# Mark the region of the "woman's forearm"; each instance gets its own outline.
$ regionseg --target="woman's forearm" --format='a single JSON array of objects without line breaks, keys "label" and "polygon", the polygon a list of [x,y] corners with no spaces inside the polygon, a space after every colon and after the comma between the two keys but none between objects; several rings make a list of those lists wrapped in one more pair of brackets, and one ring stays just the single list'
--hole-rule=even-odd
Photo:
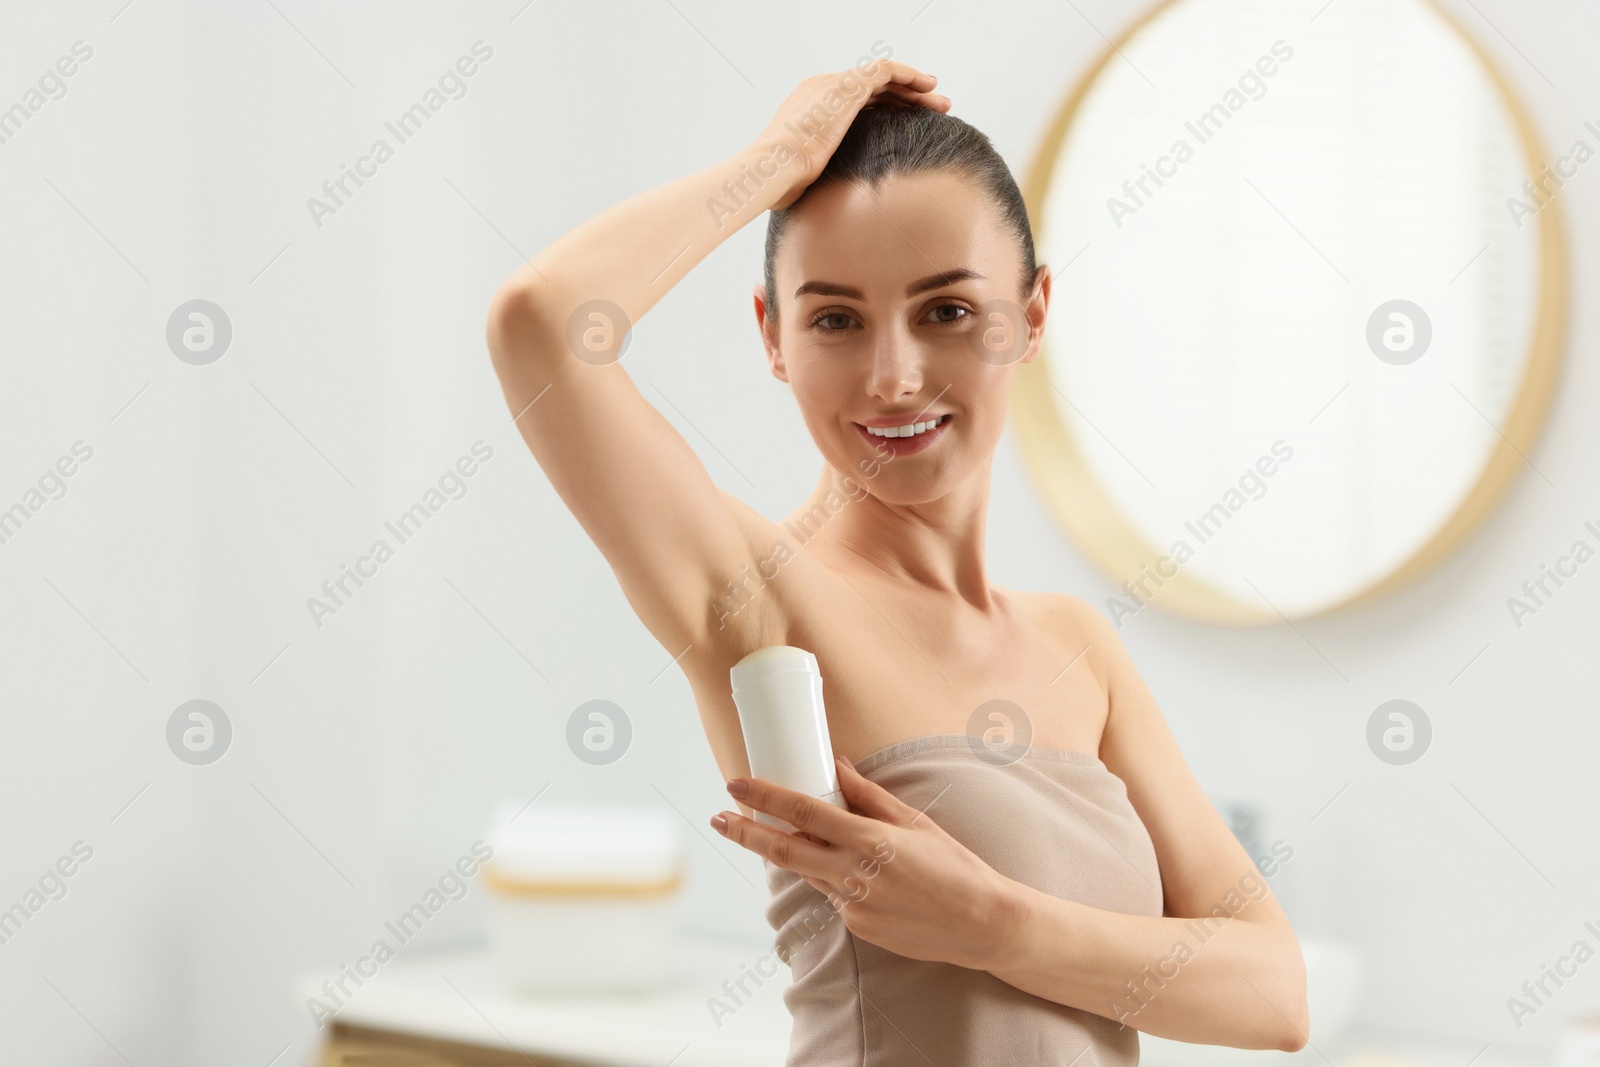
[{"label": "woman's forearm", "polygon": [[[583,323],[599,316],[608,329],[629,330],[669,290],[729,236],[768,209],[791,206],[818,177],[862,106],[894,104],[949,110],[949,99],[933,92],[934,77],[886,57],[876,43],[872,50],[874,58],[846,71],[808,77],[786,98],[769,124],[749,146],[708,167],[633,196],[586,220],[549,244],[516,270],[502,287],[490,317],[520,328],[533,321],[557,335],[573,327],[573,313],[586,305]],[[547,344],[496,347],[496,362],[547,349]],[[595,301],[605,301],[616,308],[595,307]]]},{"label": "woman's forearm", "polygon": [[786,189],[782,167],[769,151],[753,146],[701,170],[630,197],[592,217],[552,242],[516,270],[507,284],[538,303],[554,323],[565,323],[576,308],[589,301],[606,300],[620,307],[630,327],[722,241],[771,206]]},{"label": "woman's forearm", "polygon": [[1186,1042],[1293,1051],[1304,1046],[1309,1031],[1303,961],[1291,930],[1277,925],[1231,917],[1192,918],[1142,916],[1098,909],[1010,881],[1002,910],[1005,917],[988,971],[1005,982],[1042,998],[1104,1016],[1153,1035]]}]

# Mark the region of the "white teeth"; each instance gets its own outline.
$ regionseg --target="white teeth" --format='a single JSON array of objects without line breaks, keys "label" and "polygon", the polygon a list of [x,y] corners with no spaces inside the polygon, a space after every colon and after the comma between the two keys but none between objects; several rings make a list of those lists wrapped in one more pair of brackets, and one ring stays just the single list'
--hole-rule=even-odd
[{"label": "white teeth", "polygon": [[867,427],[868,432],[876,436],[889,438],[900,437],[908,437],[923,433],[937,426],[942,421],[943,416],[937,419],[929,421],[915,423],[897,427]]}]

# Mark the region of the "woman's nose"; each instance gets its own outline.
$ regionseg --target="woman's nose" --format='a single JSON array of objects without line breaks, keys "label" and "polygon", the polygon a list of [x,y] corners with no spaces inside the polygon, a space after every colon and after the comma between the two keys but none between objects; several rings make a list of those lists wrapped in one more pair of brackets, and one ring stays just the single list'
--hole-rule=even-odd
[{"label": "woman's nose", "polygon": [[876,341],[868,390],[871,394],[884,401],[893,402],[921,391],[923,382],[922,357],[914,341],[898,329],[889,329],[880,332]]}]

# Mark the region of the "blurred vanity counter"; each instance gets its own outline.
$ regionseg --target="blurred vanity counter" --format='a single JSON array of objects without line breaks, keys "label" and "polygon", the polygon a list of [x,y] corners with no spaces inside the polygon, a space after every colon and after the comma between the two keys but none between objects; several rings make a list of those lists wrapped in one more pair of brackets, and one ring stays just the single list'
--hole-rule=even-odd
[{"label": "blurred vanity counter", "polygon": [[[768,944],[680,938],[675,953],[676,984],[668,991],[653,994],[516,996],[506,993],[487,949],[396,958],[354,991],[323,1031],[329,1036],[317,1067],[346,1063],[343,1057],[382,1052],[410,1052],[415,1067],[528,1067],[596,1067],[783,1067],[790,1024],[781,996],[787,968],[757,987],[748,977],[744,986],[752,993],[735,1006],[723,984],[774,964]],[[1141,1035],[1141,1067],[1279,1067],[1291,1064],[1349,1067],[1550,1067],[1555,1061],[1473,1043],[1358,1032],[1337,1041],[1319,1042],[1293,1054],[1187,1044]],[[299,1004],[319,995],[328,971],[305,974],[295,988]],[[712,998],[733,1010],[713,1015]]]},{"label": "blurred vanity counter", "polygon": [[1395,1033],[1357,1030],[1342,1038],[1327,1042],[1316,1041],[1295,1053],[1266,1050],[1243,1050],[1211,1045],[1193,1045],[1140,1034],[1140,1067],[1308,1067],[1313,1064],[1341,1067],[1529,1067],[1554,1067],[1555,1059],[1478,1044]]},{"label": "blurred vanity counter", "polygon": [[[417,1059],[414,1067],[497,1067],[501,1064],[544,1067],[665,1067],[784,1067],[790,1020],[781,998],[788,971],[772,957],[770,944],[679,938],[674,947],[675,985],[661,993],[515,995],[507,991],[488,949],[396,958],[353,992],[323,1031],[331,1035],[317,1067],[345,1063],[342,1057],[382,1051],[427,1052],[438,1059]],[[751,994],[735,1007],[723,987],[758,967],[780,970],[758,987],[746,979]],[[305,974],[296,985],[297,1001],[326,996],[321,987],[328,971]],[[711,998],[733,1009],[713,1016]]]}]

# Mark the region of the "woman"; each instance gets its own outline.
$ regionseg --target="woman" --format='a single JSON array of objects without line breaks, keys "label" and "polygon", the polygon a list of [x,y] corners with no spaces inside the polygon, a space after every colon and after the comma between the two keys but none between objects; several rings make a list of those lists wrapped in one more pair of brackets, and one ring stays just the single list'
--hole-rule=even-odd
[{"label": "woman", "polygon": [[[992,455],[1003,430],[1014,364],[1037,359],[1051,289],[1049,268],[1036,265],[1026,209],[1008,170],[983,135],[951,115],[930,74],[883,59],[853,70],[804,80],[748,150],[605,210],[547,247],[503,285],[488,314],[488,343],[509,406],[537,462],[610,563],[638,616],[689,675],[710,745],[740,810],[713,817],[715,829],[765,859],[779,953],[790,964],[791,1064],[1137,1063],[1137,1030],[1185,1041],[1298,1050],[1308,1034],[1303,964],[1291,927],[1242,848],[1200,789],[1111,625],[1076,597],[995,589],[985,577],[984,531]],[[769,210],[765,281],[754,288],[754,311],[772,373],[790,386],[826,463],[812,496],[779,525],[717,489],[687,444],[640,394],[618,361],[629,328],[723,239]],[[781,643],[816,653],[847,812],[749,777],[728,669],[751,650]],[[757,808],[797,827],[793,835],[751,821]]]}]

